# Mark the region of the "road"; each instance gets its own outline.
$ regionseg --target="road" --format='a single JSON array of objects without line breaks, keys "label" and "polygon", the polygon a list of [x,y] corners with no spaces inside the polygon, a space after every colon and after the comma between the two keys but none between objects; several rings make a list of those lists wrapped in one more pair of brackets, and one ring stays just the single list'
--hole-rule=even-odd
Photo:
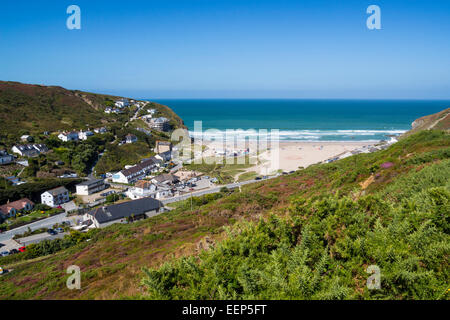
[{"label": "road", "polygon": [[[60,223],[66,221],[71,221],[71,218],[68,218],[66,212],[60,214],[28,224],[11,230],[5,232],[0,234],[0,242],[5,241],[12,238],[15,234],[22,234],[30,229],[33,230],[44,228],[51,228],[55,224]],[[69,211],[74,208],[78,208],[72,203],[74,202],[70,202],[63,205],[65,210]]]},{"label": "road", "polygon": [[22,238],[15,240],[18,242],[22,245],[27,246],[31,244],[35,244],[41,242],[45,240],[49,240],[62,239],[68,233],[59,233],[55,235],[51,235],[45,232],[27,237]]},{"label": "road", "polygon": [[[51,228],[54,224],[63,222],[64,221],[71,221],[74,219],[67,217],[67,213],[63,213],[20,227],[14,229],[0,234],[0,242],[5,241],[12,238],[15,234],[21,234],[25,232],[30,228],[32,230],[43,228]],[[220,192],[221,188],[226,187],[229,189],[234,189],[244,185],[250,184],[263,181],[278,177],[276,176],[271,176],[266,179],[260,180],[251,180],[242,182],[238,182],[219,186],[178,196],[173,197],[168,199],[160,200],[165,205],[171,203],[189,199],[192,196],[198,197],[199,196]]]},{"label": "road", "polygon": [[197,191],[191,193],[173,197],[168,199],[161,200],[162,204],[167,204],[180,201],[189,199],[192,196],[196,197],[204,195],[209,194],[220,192],[220,191],[223,187],[227,187],[229,189],[233,189],[238,188],[241,186],[253,183],[259,182],[278,177],[279,176],[271,176],[266,179],[260,180],[250,180],[242,182],[238,182],[219,186],[208,189]]}]

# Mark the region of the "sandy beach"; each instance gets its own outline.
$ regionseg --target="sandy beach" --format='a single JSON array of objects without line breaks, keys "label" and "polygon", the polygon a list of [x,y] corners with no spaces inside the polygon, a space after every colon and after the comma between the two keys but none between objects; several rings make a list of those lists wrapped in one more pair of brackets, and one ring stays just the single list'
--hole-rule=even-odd
[{"label": "sandy beach", "polygon": [[300,167],[307,167],[313,164],[318,163],[353,150],[366,146],[375,144],[377,142],[357,141],[319,142],[291,141],[287,142],[279,142],[272,147],[257,149],[257,143],[251,141],[244,145],[235,146],[231,144],[222,145],[221,143],[212,141],[204,141],[207,148],[203,154],[203,157],[223,157],[225,154],[228,158],[235,153],[242,158],[247,148],[249,149],[250,160],[256,165],[246,169],[246,172],[254,171],[260,174],[270,174],[279,170],[286,171],[296,170]]}]

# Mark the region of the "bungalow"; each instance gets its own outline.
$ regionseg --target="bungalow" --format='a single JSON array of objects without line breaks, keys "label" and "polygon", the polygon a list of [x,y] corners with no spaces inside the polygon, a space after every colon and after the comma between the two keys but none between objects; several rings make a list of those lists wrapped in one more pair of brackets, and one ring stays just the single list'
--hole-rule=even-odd
[{"label": "bungalow", "polygon": [[64,132],[60,134],[59,133],[58,138],[61,140],[65,142],[72,141],[78,141],[79,137],[78,132]]},{"label": "bungalow", "polygon": [[9,154],[8,154],[6,150],[0,150],[0,165],[3,165],[11,163],[14,161],[14,156]]},{"label": "bungalow", "polygon": [[108,107],[104,109],[106,110],[104,112],[108,114],[112,113],[112,108]]},{"label": "bungalow", "polygon": [[77,185],[76,186],[76,193],[79,195],[89,195],[103,190],[107,188],[106,187],[104,180],[100,179],[98,180],[91,180],[85,181]]},{"label": "bungalow", "polygon": [[160,165],[160,161],[152,157],[130,168],[121,171],[113,175],[113,182],[120,183],[130,184],[142,179],[156,168]]},{"label": "bungalow", "polygon": [[138,141],[138,139],[135,135],[131,134],[128,134],[125,138],[126,143],[129,144],[134,143]]},{"label": "bungalow", "polygon": [[154,216],[161,212],[164,206],[161,202],[152,198],[145,198],[136,200],[94,209],[86,213],[83,217],[83,221],[92,221],[94,227],[101,228],[108,226],[115,223],[127,223],[129,219],[134,220],[143,219]]},{"label": "bungalow", "polygon": [[27,145],[16,145],[12,147],[12,151],[22,156],[29,157],[34,157],[39,155],[39,151],[36,150],[33,145],[29,144]]},{"label": "bungalow", "polygon": [[89,131],[83,131],[81,130],[78,134],[78,138],[81,140],[86,140],[90,137],[94,135],[94,133],[93,132],[88,130]]},{"label": "bungalow", "polygon": [[14,216],[19,212],[32,210],[34,206],[34,203],[30,200],[26,198],[24,198],[19,200],[9,203],[0,206],[0,215],[1,215],[5,218]]},{"label": "bungalow", "polygon": [[177,178],[176,176],[169,174],[162,174],[157,176],[152,179],[152,182],[156,184],[174,184],[178,182],[179,182],[178,176]]},{"label": "bungalow", "polygon": [[62,204],[70,201],[69,197],[69,193],[67,189],[63,187],[60,187],[47,191],[42,194],[41,195],[41,202],[51,207],[56,207]]}]

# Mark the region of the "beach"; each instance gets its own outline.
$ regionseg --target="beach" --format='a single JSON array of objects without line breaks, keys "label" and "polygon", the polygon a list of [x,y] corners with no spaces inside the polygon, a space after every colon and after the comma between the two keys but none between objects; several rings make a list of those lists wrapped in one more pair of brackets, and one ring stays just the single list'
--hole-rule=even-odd
[{"label": "beach", "polygon": [[233,143],[222,144],[221,142],[213,141],[203,141],[206,148],[202,155],[205,158],[215,157],[222,160],[225,156],[228,160],[233,158],[243,160],[246,155],[253,165],[245,169],[245,173],[253,171],[260,175],[271,174],[281,171],[287,172],[297,170],[301,167],[305,168],[313,164],[319,163],[364,147],[371,146],[377,143],[376,141],[346,141],[316,142],[299,141],[277,142],[266,148],[258,148],[256,141],[249,141],[245,144],[239,145],[233,145]]}]

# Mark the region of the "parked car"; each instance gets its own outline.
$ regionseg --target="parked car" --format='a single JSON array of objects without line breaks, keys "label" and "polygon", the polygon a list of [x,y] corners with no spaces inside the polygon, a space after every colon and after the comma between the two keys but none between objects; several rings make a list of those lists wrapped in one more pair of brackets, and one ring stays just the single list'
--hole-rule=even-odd
[{"label": "parked car", "polygon": [[256,178],[255,176],[255,180],[261,180],[261,177],[257,176]]},{"label": "parked car", "polygon": [[52,229],[48,229],[47,232],[47,233],[51,235],[55,235],[58,233],[56,231]]},{"label": "parked car", "polygon": [[23,246],[18,249],[20,253],[21,252],[25,252],[26,251],[26,247],[24,246]]},{"label": "parked car", "polygon": [[3,257],[10,255],[9,254],[9,252],[8,251],[4,251],[0,253],[0,256]]},{"label": "parked car", "polygon": [[10,255],[19,253],[20,252],[16,249],[13,249],[9,251],[9,253]]},{"label": "parked car", "polygon": [[63,233],[64,231],[64,229],[62,228],[58,228],[54,230],[58,233]]}]

